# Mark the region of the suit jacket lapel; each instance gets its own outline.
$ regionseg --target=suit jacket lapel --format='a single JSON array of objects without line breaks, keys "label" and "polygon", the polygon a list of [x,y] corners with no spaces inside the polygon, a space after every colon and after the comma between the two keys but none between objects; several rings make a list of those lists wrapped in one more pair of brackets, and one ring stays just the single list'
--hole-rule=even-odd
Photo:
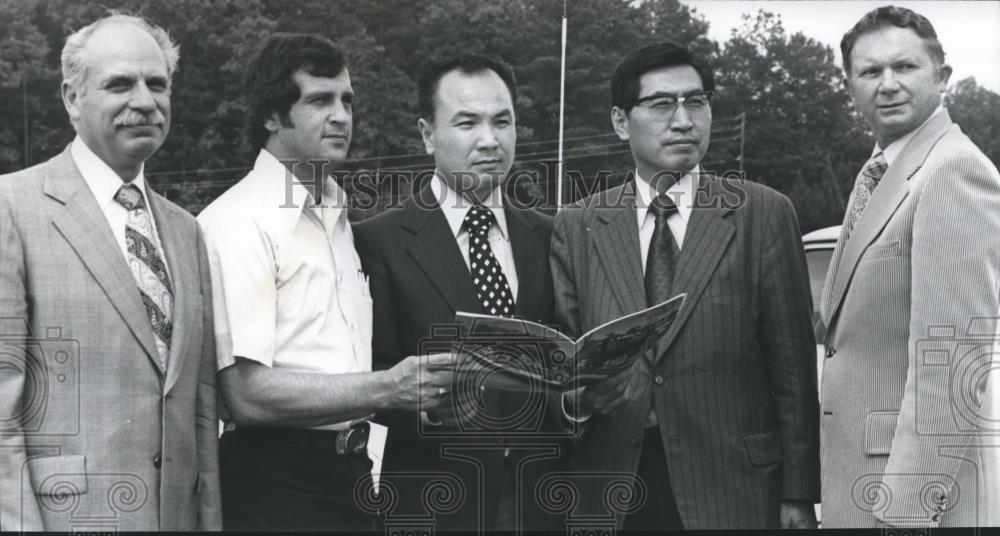
[{"label": "suit jacket lapel", "polygon": [[825,319],[828,324],[838,309],[861,256],[870,244],[885,226],[900,204],[909,192],[909,180],[922,165],[930,151],[938,141],[950,129],[951,121],[947,111],[943,111],[919,129],[887,171],[876,188],[857,222],[852,234],[838,242],[838,249],[843,248],[843,254],[837,253],[838,263],[830,297],[830,302]]},{"label": "suit jacket lapel", "polygon": [[97,202],[75,165],[68,149],[52,161],[45,175],[45,193],[65,206],[54,215],[53,223],[87,267],[133,334],[142,346],[156,371],[160,373],[159,360],[152,329],[136,288],[135,280],[127,265]]},{"label": "suit jacket lapel", "polygon": [[155,220],[163,255],[169,268],[173,294],[172,331],[164,392],[169,392],[178,379],[185,357],[193,351],[186,344],[193,341],[186,335],[190,328],[189,322],[201,322],[201,318],[194,318],[192,309],[194,297],[200,294],[198,290],[200,282],[193,280],[195,272],[189,268],[195,259],[183,258],[181,252],[194,250],[190,244],[185,244],[193,237],[186,237],[182,231],[181,222],[177,221],[166,206],[164,201],[147,186],[146,195],[150,204],[152,216]]},{"label": "suit jacket lapel", "polygon": [[455,311],[482,312],[482,307],[476,296],[473,282],[455,239],[429,185],[419,191],[416,199],[411,199],[406,206],[407,216],[403,226],[415,236],[407,251],[448,305]]},{"label": "suit jacket lapel", "polygon": [[621,309],[626,314],[646,308],[646,300],[637,222],[634,179],[629,178],[624,185],[598,196],[609,201],[609,206],[603,206],[596,209],[599,225],[591,234],[598,256],[607,276],[606,280],[617,300]]},{"label": "suit jacket lapel", "polygon": [[519,289],[516,301],[516,310],[518,314],[527,318],[535,318],[543,295],[536,289],[541,289],[548,266],[546,251],[548,237],[540,235],[537,231],[538,224],[526,216],[522,210],[513,209],[508,206],[504,207],[507,218],[507,228],[510,238]]},{"label": "suit jacket lapel", "polygon": [[[677,267],[671,294],[675,295],[686,293],[685,302],[669,331],[658,343],[655,358],[658,363],[689,317],[694,307],[715,271],[735,232],[735,226],[726,218],[732,209],[727,207],[703,207],[695,206],[692,210]],[[708,200],[724,199],[716,179],[704,176],[700,180],[709,193]],[[696,203],[699,196],[694,196],[691,201]]]}]

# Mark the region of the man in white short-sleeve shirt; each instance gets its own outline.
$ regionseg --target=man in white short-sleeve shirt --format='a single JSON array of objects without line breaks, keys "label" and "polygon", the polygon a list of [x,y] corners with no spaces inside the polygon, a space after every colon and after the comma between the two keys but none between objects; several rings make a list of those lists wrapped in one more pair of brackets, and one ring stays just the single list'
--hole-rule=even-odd
[{"label": "man in white short-sleeve shirt", "polygon": [[250,139],[259,152],[252,171],[199,215],[208,246],[213,287],[219,297],[214,306],[220,383],[227,422],[220,453],[226,530],[363,530],[373,528],[373,517],[354,503],[354,485],[370,471],[367,416],[385,409],[432,409],[450,381],[450,356],[410,357],[388,371],[371,372],[372,307],[347,218],[347,195],[327,173],[344,162],[351,140],[353,91],[342,53],[326,39],[304,34],[278,34],[268,40],[251,62],[245,78],[251,115]]}]

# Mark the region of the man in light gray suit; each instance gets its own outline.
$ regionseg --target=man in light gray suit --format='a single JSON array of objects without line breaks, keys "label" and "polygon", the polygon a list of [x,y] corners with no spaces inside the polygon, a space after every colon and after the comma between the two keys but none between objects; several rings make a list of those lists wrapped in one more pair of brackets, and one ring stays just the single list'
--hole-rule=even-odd
[{"label": "man in light gray suit", "polygon": [[220,530],[221,524],[217,460],[217,422],[211,291],[205,251],[195,219],[148,188],[143,164],[160,147],[169,130],[171,81],[179,51],[165,31],[134,16],[110,15],[70,35],[62,52],[63,100],[78,136],[65,151],[45,163],[0,178],[0,389],[0,525],[4,532],[25,530],[107,532],[142,530]]},{"label": "man in light gray suit", "polygon": [[[624,185],[599,193],[561,210],[555,221],[550,256],[558,321],[577,336],[601,324],[684,293],[687,297],[670,330],[655,349],[619,376],[585,389],[579,396],[568,395],[571,417],[581,421],[582,436],[570,459],[580,487],[580,513],[591,519],[614,512],[616,528],[655,530],[669,529],[815,527],[813,504],[818,497],[818,407],[809,286],[801,238],[793,207],[787,197],[762,185],[714,176],[701,168],[711,129],[712,70],[680,45],[666,41],[634,52],[619,65],[612,79],[612,123],[619,138],[629,143],[636,170]],[[598,474],[622,474],[638,502],[608,513],[606,491],[590,485]]]},{"label": "man in light gray suit", "polygon": [[867,13],[841,40],[847,86],[857,108],[875,133],[877,145],[856,180],[824,288],[821,313],[828,327],[822,383],[822,510],[824,527],[871,527],[883,523],[895,526],[977,526],[996,523],[996,490],[995,457],[999,449],[985,445],[989,375],[1000,300],[1000,177],[996,168],[951,120],[941,102],[951,71],[930,21],[911,10],[888,6]]}]

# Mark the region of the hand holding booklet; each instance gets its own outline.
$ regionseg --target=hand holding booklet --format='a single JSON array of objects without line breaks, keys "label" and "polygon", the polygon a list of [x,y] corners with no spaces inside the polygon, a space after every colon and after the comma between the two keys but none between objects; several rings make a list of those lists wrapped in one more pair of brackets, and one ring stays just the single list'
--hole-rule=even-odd
[{"label": "hand holding booklet", "polygon": [[478,376],[474,380],[477,384],[516,390],[535,390],[546,387],[558,390],[564,390],[587,386],[609,377],[630,366],[652,348],[667,333],[684,301],[686,294],[680,294],[667,301],[611,321],[589,331],[575,340],[548,326],[524,320],[463,312],[457,312],[455,319],[460,336],[453,346],[458,359],[457,372]]}]

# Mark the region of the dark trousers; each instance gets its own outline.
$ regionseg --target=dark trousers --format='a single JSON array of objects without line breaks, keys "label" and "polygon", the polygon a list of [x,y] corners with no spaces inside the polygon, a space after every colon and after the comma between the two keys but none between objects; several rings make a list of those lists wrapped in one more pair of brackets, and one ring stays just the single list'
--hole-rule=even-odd
[{"label": "dark trousers", "polygon": [[239,531],[366,531],[375,529],[375,517],[360,508],[355,499],[355,484],[369,473],[372,464],[365,454],[337,455],[334,450],[336,432],[274,427],[246,427],[224,433],[220,441],[220,466],[224,529]]},{"label": "dark trousers", "polygon": [[659,430],[655,428],[646,428],[637,474],[647,486],[646,502],[641,508],[627,516],[623,528],[627,530],[650,530],[683,529],[682,524],[670,482],[666,456]]}]

